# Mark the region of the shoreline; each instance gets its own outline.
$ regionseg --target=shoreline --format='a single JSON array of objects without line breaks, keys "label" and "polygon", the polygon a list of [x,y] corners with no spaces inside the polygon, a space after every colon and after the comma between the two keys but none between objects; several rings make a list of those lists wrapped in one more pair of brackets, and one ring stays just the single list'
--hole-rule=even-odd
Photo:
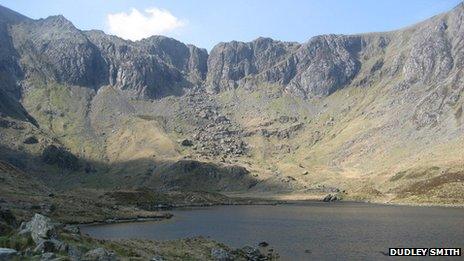
[{"label": "shoreline", "polygon": [[219,206],[252,206],[256,205],[267,206],[265,205],[271,206],[287,204],[293,204],[286,201],[277,201],[275,202],[271,202],[241,203],[239,202],[227,204],[226,203],[214,204],[215,203],[207,204],[202,204],[170,205],[168,209],[164,207],[152,211],[163,211],[157,215],[149,216],[144,216],[133,218],[119,218],[117,217],[106,219],[102,221],[95,221],[75,223],[65,223],[66,225],[75,226],[85,226],[113,224],[126,223],[156,221],[161,221],[170,219],[175,216],[167,211],[174,210],[193,208],[199,208]]},{"label": "shoreline", "polygon": [[97,221],[78,223],[66,223],[67,225],[76,226],[93,226],[126,223],[132,223],[167,220],[172,218],[176,215],[167,212],[171,210],[179,210],[193,208],[200,208],[220,206],[266,206],[291,205],[309,203],[328,204],[326,205],[335,204],[362,204],[384,206],[428,207],[426,208],[436,207],[460,209],[464,209],[464,205],[444,205],[429,203],[399,203],[363,201],[347,200],[342,200],[331,202],[323,202],[322,200],[310,199],[305,200],[290,200],[271,202],[247,203],[214,204],[199,204],[177,205],[173,205],[168,209],[160,209],[155,211],[163,211],[163,213],[155,216],[151,216],[132,218],[110,218],[103,221]]}]

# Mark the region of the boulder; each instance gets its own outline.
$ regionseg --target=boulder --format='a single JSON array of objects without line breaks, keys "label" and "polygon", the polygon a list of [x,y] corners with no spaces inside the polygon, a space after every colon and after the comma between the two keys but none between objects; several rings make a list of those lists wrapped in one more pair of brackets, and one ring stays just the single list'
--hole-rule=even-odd
[{"label": "boulder", "polygon": [[115,254],[103,248],[98,248],[91,250],[86,253],[83,258],[83,260],[90,261],[109,261],[118,260]]},{"label": "boulder", "polygon": [[192,141],[188,139],[184,139],[183,141],[182,139],[181,145],[184,146],[189,146],[187,147],[193,146],[193,142]]},{"label": "boulder", "polygon": [[63,226],[63,230],[72,234],[76,234],[78,235],[80,234],[80,230],[79,226],[75,225],[68,225],[70,224]]},{"label": "boulder", "polygon": [[330,202],[332,198],[332,196],[333,195],[329,194],[327,195],[323,198],[323,202]]},{"label": "boulder", "polygon": [[323,198],[323,201],[326,202],[338,201],[342,199],[338,196],[339,195],[333,194],[335,195],[329,194]]},{"label": "boulder", "polygon": [[20,234],[30,234],[32,238],[36,244],[40,244],[42,241],[56,237],[56,230],[57,224],[53,223],[51,219],[47,217],[40,214],[35,214],[31,221],[22,224]]},{"label": "boulder", "polygon": [[155,256],[153,257],[152,257],[151,261],[165,261],[165,259],[163,257],[159,256]]},{"label": "boulder", "polygon": [[54,260],[56,257],[56,255],[54,253],[50,252],[47,252],[43,254],[42,253],[41,260],[42,261]]},{"label": "boulder", "polygon": [[70,259],[73,260],[82,260],[82,257],[84,253],[77,247],[69,244],[67,253]]},{"label": "boulder", "polygon": [[46,253],[49,252],[67,252],[68,250],[68,245],[65,243],[56,239],[53,239],[49,240],[43,240],[39,242],[34,250],[34,252]]},{"label": "boulder", "polygon": [[38,143],[38,139],[36,137],[32,136],[31,136],[27,138],[22,142],[25,144],[36,144]]},{"label": "boulder", "polygon": [[221,261],[226,261],[233,260],[233,256],[227,251],[221,248],[212,248],[211,251],[211,255],[214,260]]},{"label": "boulder", "polygon": [[259,250],[259,249],[249,246],[246,246],[241,249],[241,250],[247,259],[248,260],[261,260],[265,258],[265,257]]},{"label": "boulder", "polygon": [[16,256],[17,256],[18,252],[14,249],[6,248],[0,248],[0,261],[5,261],[10,260]]}]

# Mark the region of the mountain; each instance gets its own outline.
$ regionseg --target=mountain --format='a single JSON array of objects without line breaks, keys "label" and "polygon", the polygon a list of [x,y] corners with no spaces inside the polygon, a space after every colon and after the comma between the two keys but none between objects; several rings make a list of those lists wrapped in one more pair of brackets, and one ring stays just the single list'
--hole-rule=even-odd
[{"label": "mountain", "polygon": [[350,35],[325,35],[313,37],[304,43],[284,42],[262,37],[248,43],[235,41],[217,44],[210,52],[163,36],[154,36],[138,41],[129,41],[97,31],[81,31],[61,15],[37,20],[27,18],[4,7],[0,7],[0,113],[0,159],[57,189],[78,187],[117,188],[133,188],[146,187],[157,190],[201,190],[277,198],[320,198],[332,192],[349,199],[407,203],[464,204],[464,125],[463,121],[464,91],[464,3],[451,10],[412,26],[395,31]]}]

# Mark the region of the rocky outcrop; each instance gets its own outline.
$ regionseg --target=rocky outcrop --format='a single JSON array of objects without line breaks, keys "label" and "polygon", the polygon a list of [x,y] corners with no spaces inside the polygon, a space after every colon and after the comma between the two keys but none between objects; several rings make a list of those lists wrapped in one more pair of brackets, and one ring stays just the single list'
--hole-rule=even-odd
[{"label": "rocky outcrop", "polygon": [[347,85],[356,76],[360,69],[361,64],[357,57],[361,49],[361,37],[357,36],[348,36],[326,35],[313,38],[295,53],[293,59],[297,61],[295,75],[288,83],[286,89],[290,92],[306,98],[314,96],[326,96]]},{"label": "rocky outcrop", "polygon": [[113,261],[118,260],[115,254],[115,253],[112,252],[100,247],[89,251],[84,255],[83,260],[90,261]]},{"label": "rocky outcrop", "polygon": [[[132,97],[153,98],[182,94],[186,89],[200,88],[212,93],[234,89],[239,87],[250,88],[268,84],[277,84],[284,91],[306,98],[326,96],[350,84],[361,72],[365,63],[370,65],[363,70],[386,75],[402,75],[406,84],[443,80],[450,74],[455,65],[464,63],[460,53],[462,41],[462,3],[448,14],[439,16],[411,28],[391,33],[346,36],[342,35],[325,35],[313,37],[305,44],[275,41],[269,38],[259,38],[249,43],[233,41],[216,45],[208,56],[207,51],[163,36],[154,36],[136,42],[128,41],[96,31],[80,31],[62,16],[53,16],[45,19],[33,20],[17,15],[12,15],[10,10],[2,8],[5,18],[5,39],[12,39],[1,50],[6,73],[11,81],[26,78],[47,82],[54,81],[66,84],[84,86],[97,89],[104,85],[115,86]],[[402,46],[401,52],[396,52],[390,58],[384,58],[386,51]],[[364,76],[356,84],[365,85],[370,80]],[[367,61],[374,58],[378,59],[372,64]],[[34,85],[33,80],[25,86]]]},{"label": "rocky outcrop", "polygon": [[157,182],[162,183],[165,188],[170,190],[201,191],[232,191],[245,190],[255,186],[258,182],[250,173],[246,168],[240,166],[226,165],[195,161],[196,160],[180,160],[180,161],[160,167],[156,170],[156,175],[152,177],[161,180]]},{"label": "rocky outcrop", "polygon": [[72,23],[67,20],[62,16],[52,16],[45,19],[33,20],[14,25],[11,30],[12,40],[17,51],[21,58],[21,66],[25,74],[25,78],[37,79],[46,82],[54,81],[71,85],[76,85],[93,87],[98,86],[104,83],[105,65],[98,49],[87,38],[81,31],[74,27]]},{"label": "rocky outcrop", "polygon": [[59,167],[63,169],[75,170],[79,169],[79,165],[78,158],[74,155],[65,149],[54,145],[50,145],[43,150],[42,155],[42,161],[47,164],[53,165],[57,165]]},{"label": "rocky outcrop", "polygon": [[40,214],[35,214],[33,218],[28,222],[22,224],[20,230],[20,234],[30,234],[30,235],[36,244],[39,244],[45,240],[56,238],[57,236],[56,232],[57,224],[53,223],[51,219]]},{"label": "rocky outcrop", "polygon": [[221,261],[228,261],[233,260],[233,256],[227,250],[220,248],[215,248],[211,249],[211,255],[214,260]]},{"label": "rocky outcrop", "polygon": [[136,42],[126,41],[116,37],[107,35],[99,31],[91,31],[86,33],[91,42],[97,46],[106,64],[107,78],[104,83],[125,91],[132,96],[147,98],[157,98],[169,95],[178,95],[182,93],[184,88],[195,88],[199,86],[204,79],[206,74],[207,51],[190,45],[188,46],[176,40],[161,36],[155,36]]},{"label": "rocky outcrop", "polygon": [[286,90],[300,96],[325,96],[332,93],[342,86],[350,82],[356,75],[360,68],[360,63],[357,59],[357,54],[361,48],[361,36],[345,36],[327,35],[312,38],[308,43],[302,45],[294,43],[284,43],[265,38],[260,38],[250,43],[232,42],[219,44],[212,51],[208,63],[209,70],[205,88],[211,92],[217,92],[236,88],[240,86],[251,87],[264,83],[274,83],[286,86]]},{"label": "rocky outcrop", "polygon": [[[208,74],[206,82],[206,87],[207,91],[214,93],[226,90],[234,89],[243,84],[246,77],[253,76],[263,73],[285,59],[291,53],[301,45],[297,43],[291,43],[276,41],[269,38],[259,38],[249,43],[235,41],[227,43],[220,43],[213,48],[208,59]],[[278,75],[266,75],[267,81],[279,81]]]},{"label": "rocky outcrop", "polygon": [[[156,98],[168,95],[176,95],[181,94],[184,88],[193,88],[199,86],[206,76],[207,51],[191,45],[186,45],[173,39],[161,36],[155,36],[136,42],[126,41],[116,37],[107,35],[99,31],[80,31],[69,21],[62,16],[52,16],[45,19],[34,20],[28,19],[11,25],[10,32],[13,47],[9,52],[18,54],[17,59],[10,62],[14,64],[19,58],[21,67],[8,66],[24,73],[23,78],[33,80],[25,84],[27,89],[33,87],[38,81],[46,83],[55,82],[65,84],[82,86],[97,89],[105,85],[111,85],[123,90],[132,97],[149,98]],[[21,75],[9,71],[8,75]]]}]

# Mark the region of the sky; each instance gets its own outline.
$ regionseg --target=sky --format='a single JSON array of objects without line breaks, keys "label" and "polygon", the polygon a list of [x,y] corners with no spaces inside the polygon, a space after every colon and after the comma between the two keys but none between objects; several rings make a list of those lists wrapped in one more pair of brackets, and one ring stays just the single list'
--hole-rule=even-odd
[{"label": "sky", "polygon": [[73,23],[77,28],[85,30],[96,29],[127,39],[136,40],[156,34],[165,35],[210,50],[216,43],[234,40],[250,41],[260,37],[270,37],[277,40],[288,41],[305,42],[313,36],[324,34],[347,34],[395,30],[413,24],[432,16],[451,9],[463,0],[231,0],[227,1],[215,0],[42,0],[0,0],[0,4],[32,18],[37,19],[59,14],[63,15]]}]

